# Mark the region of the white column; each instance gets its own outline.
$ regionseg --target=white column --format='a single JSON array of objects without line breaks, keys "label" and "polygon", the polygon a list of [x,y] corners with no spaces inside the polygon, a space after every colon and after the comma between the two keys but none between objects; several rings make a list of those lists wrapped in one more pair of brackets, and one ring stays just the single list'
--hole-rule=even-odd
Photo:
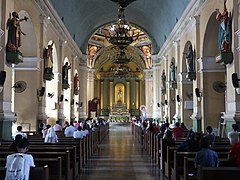
[{"label": "white column", "polygon": [[152,112],[153,112],[152,108],[153,102],[153,94],[152,90],[153,86],[153,80],[152,75],[153,77],[153,71],[151,70],[144,70],[145,76],[145,92],[146,106],[147,114],[147,118],[151,118],[152,116]]},{"label": "white column", "polygon": [[[47,28],[48,22],[47,18],[43,15],[40,15],[40,39],[39,46],[40,52],[43,52],[44,48],[44,44],[46,43],[44,38],[46,35]],[[46,97],[45,95],[41,97],[38,106],[38,123],[42,123],[40,122],[46,123],[47,117],[45,110],[46,110],[46,101],[45,97]],[[43,77],[44,68],[43,53],[40,53],[40,68],[41,70],[39,74],[39,90],[41,87],[45,87],[45,82],[42,77]]]},{"label": "white column", "polygon": [[160,70],[160,66],[156,66],[158,67],[153,67],[153,118],[160,118],[160,110],[159,108],[161,107],[158,107],[158,103],[160,103],[160,96],[161,94],[160,89],[161,79]]},{"label": "white column", "polygon": [[79,73],[79,85],[80,89],[79,98],[80,100],[79,101],[80,103],[78,104],[82,104],[81,108],[79,105],[79,115],[81,120],[83,117],[83,119],[87,118],[88,106],[88,101],[89,99],[87,98],[88,90],[89,90],[87,86],[87,82],[86,80],[88,76],[88,68],[85,66],[80,66]]}]

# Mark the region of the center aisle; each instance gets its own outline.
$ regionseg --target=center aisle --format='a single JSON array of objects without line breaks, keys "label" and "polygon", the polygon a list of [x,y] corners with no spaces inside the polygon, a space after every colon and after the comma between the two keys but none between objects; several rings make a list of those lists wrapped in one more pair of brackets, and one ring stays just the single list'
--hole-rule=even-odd
[{"label": "center aisle", "polygon": [[109,129],[109,136],[107,136],[99,146],[98,151],[88,162],[87,165],[81,173],[79,180],[98,180],[96,179],[105,180],[155,180],[164,179],[158,168],[154,163],[153,165],[146,154],[142,152],[142,147],[137,143],[134,140],[130,126],[130,123],[117,123],[111,122]]}]

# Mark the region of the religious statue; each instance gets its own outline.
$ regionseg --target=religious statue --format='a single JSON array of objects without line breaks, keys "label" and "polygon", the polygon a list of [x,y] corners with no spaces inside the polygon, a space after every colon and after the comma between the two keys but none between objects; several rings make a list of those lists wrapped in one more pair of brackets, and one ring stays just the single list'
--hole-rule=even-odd
[{"label": "religious statue", "polygon": [[150,68],[152,67],[151,58],[151,51],[150,46],[144,46],[143,45],[142,50],[146,58],[149,69]]},{"label": "religious statue", "polygon": [[186,60],[187,72],[194,72],[194,64],[193,57],[194,59],[193,55],[193,51],[191,43],[188,47],[188,50],[186,54]]},{"label": "religious statue", "polygon": [[232,22],[231,13],[230,16],[226,7],[226,4],[227,0],[224,0],[224,11],[222,13],[218,10],[220,9],[216,9],[217,14],[216,18],[220,23],[219,27],[218,42],[218,46],[220,51],[223,52],[231,52],[231,44],[232,28],[231,26]]},{"label": "religious statue", "polygon": [[91,46],[89,49],[89,57],[88,55],[89,61],[89,66],[92,67],[93,67],[93,63],[94,57],[98,49],[97,46]]},{"label": "religious statue", "polygon": [[119,89],[118,94],[117,98],[118,96],[118,101],[121,101],[122,99],[122,93],[121,89]]},{"label": "religious statue", "polygon": [[24,18],[20,19],[19,20],[19,16],[17,12],[12,12],[12,19],[11,16],[11,12],[9,16],[10,16],[7,22],[8,34],[8,38],[6,47],[6,51],[9,52],[17,52],[20,50],[18,49],[21,45],[21,34],[26,35],[25,33],[21,31],[20,22],[29,20],[27,19],[29,18],[25,16]]},{"label": "religious statue", "polygon": [[64,89],[67,89],[69,87],[68,80],[68,70],[72,68],[70,67],[72,66],[68,65],[68,62],[65,62],[65,64],[62,68],[62,83],[64,87]]},{"label": "religious statue", "polygon": [[78,91],[78,88],[79,84],[78,86],[79,78],[77,73],[75,73],[74,80],[74,91]]},{"label": "religious statue", "polygon": [[49,44],[48,47],[44,49],[44,76],[46,80],[51,80],[53,79],[53,75],[54,75],[52,71],[53,69],[53,58],[52,54],[54,41],[53,40],[52,44]]},{"label": "religious statue", "polygon": [[165,70],[163,70],[161,77],[161,86],[162,94],[166,94],[163,92],[166,92],[166,79]]},{"label": "religious statue", "polygon": [[176,74],[176,68],[173,61],[172,63],[171,61],[170,68],[170,80],[171,82],[175,82],[176,81],[176,77],[175,72]]},{"label": "religious statue", "polygon": [[144,105],[143,104],[140,108],[141,112],[141,120],[144,121],[147,119],[147,114],[146,109]]}]

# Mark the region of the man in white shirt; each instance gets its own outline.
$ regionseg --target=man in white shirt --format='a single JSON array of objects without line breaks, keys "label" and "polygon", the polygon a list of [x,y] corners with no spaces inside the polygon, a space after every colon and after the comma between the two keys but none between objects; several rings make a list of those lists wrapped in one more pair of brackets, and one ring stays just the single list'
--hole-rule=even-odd
[{"label": "man in white shirt", "polygon": [[77,131],[74,132],[73,137],[76,138],[81,138],[81,140],[84,136],[84,134],[83,134],[81,126],[78,126],[78,127]]},{"label": "man in white shirt", "polygon": [[[29,144],[28,140],[25,138],[21,138],[23,139],[20,139],[17,145],[17,153],[12,154],[7,156],[7,160],[5,168],[6,168],[6,175],[5,180],[8,180],[13,178],[14,175],[15,179],[22,179],[27,180],[29,179],[29,175],[30,167],[35,167],[34,161],[32,155],[30,154],[25,154],[28,150]],[[21,162],[22,160],[22,164]]]},{"label": "man in white shirt", "polygon": [[17,129],[17,131],[13,134],[12,138],[13,136],[13,140],[15,140],[16,135],[20,134],[20,136],[21,134],[23,138],[27,138],[27,137],[26,133],[23,133],[22,130],[22,126],[18,126]]},{"label": "man in white shirt", "polygon": [[66,127],[65,131],[64,132],[65,136],[68,137],[73,137],[73,134],[76,130],[74,126],[73,122],[70,122],[70,125]]},{"label": "man in white shirt", "polygon": [[56,121],[56,123],[53,127],[55,131],[62,131],[62,127],[59,123],[59,121]]},{"label": "man in white shirt", "polygon": [[239,134],[238,130],[237,132],[238,128],[237,124],[232,124],[232,131],[228,133],[228,137],[230,141],[231,146],[232,145],[238,142],[239,142]]}]

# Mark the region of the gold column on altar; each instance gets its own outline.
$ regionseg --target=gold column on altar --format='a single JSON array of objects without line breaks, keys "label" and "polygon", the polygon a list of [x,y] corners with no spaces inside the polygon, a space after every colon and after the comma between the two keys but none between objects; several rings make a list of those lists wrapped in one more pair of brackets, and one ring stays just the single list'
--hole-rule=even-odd
[{"label": "gold column on altar", "polygon": [[114,82],[110,81],[110,92],[109,90],[110,96],[110,107],[112,110],[113,106],[113,83]]},{"label": "gold column on altar", "polygon": [[127,81],[127,84],[126,87],[127,85],[126,90],[126,105],[127,109],[130,109],[130,83],[131,82]]}]

